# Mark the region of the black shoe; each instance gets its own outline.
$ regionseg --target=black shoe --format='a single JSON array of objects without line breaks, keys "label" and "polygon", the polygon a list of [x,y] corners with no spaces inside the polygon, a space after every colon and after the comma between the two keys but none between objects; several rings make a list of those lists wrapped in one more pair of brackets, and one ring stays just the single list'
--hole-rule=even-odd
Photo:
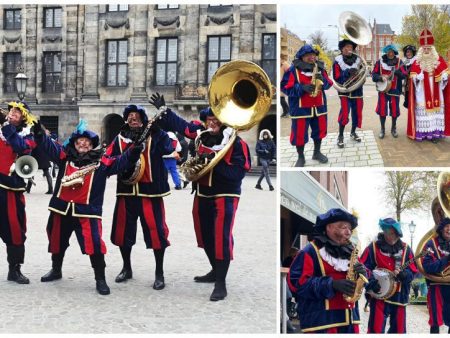
[{"label": "black shoe", "polygon": [[361,138],[358,136],[356,132],[352,132],[350,135],[350,136],[353,140],[357,142],[361,142]]},{"label": "black shoe", "polygon": [[391,131],[392,136],[395,138],[399,137],[398,136],[398,132],[397,134],[396,128],[392,128]]},{"label": "black shoe", "polygon": [[189,185],[189,181],[183,181],[183,189],[186,188],[187,185]]},{"label": "black shoe", "polygon": [[14,281],[19,284],[28,284],[30,283],[29,279],[22,274],[20,270],[20,264],[18,264],[10,268],[7,278],[8,281]]},{"label": "black shoe", "polygon": [[212,301],[216,301],[223,300],[227,295],[227,291],[225,282],[216,282],[215,285],[214,289],[210,297],[211,302]]},{"label": "black shoe", "polygon": [[175,190],[181,190],[182,189],[181,186],[175,186]]},{"label": "black shoe", "polygon": [[339,135],[338,138],[337,144],[339,148],[344,148],[344,137],[343,135]]},{"label": "black shoe", "polygon": [[433,144],[437,144],[439,141],[439,139],[438,138],[435,138],[431,139],[431,141]]},{"label": "black shoe", "polygon": [[273,191],[274,189],[274,187],[270,185],[269,188],[270,191]]},{"label": "black shoe", "polygon": [[315,160],[319,161],[321,163],[326,163],[328,162],[328,158],[323,154],[319,151],[313,154],[312,159]]},{"label": "black shoe", "polygon": [[48,191],[44,194],[53,194],[53,191]]},{"label": "black shoe", "polygon": [[216,280],[216,275],[214,270],[209,271],[206,275],[200,276],[196,276],[194,277],[194,281],[200,283],[214,283]]},{"label": "black shoe", "polygon": [[305,159],[304,155],[299,155],[297,162],[295,163],[295,167],[304,167],[305,165]]},{"label": "black shoe", "polygon": [[120,283],[132,278],[132,270],[122,269],[122,270],[117,276],[115,280],[116,283]]},{"label": "black shoe", "polygon": [[157,290],[161,290],[165,288],[164,276],[155,276],[155,280],[153,285],[153,289]]},{"label": "black shoe", "polygon": [[41,282],[48,282],[60,279],[62,278],[62,274],[61,270],[58,271],[52,268],[48,273],[41,277]]},{"label": "black shoe", "polygon": [[260,184],[257,184],[255,187],[256,189],[263,190]]},{"label": "black shoe", "polygon": [[379,138],[382,139],[385,137],[385,130],[383,129],[382,128],[379,134]]},{"label": "black shoe", "polygon": [[107,284],[105,280],[96,280],[96,288],[98,293],[102,295],[106,295],[110,294],[110,289]]}]

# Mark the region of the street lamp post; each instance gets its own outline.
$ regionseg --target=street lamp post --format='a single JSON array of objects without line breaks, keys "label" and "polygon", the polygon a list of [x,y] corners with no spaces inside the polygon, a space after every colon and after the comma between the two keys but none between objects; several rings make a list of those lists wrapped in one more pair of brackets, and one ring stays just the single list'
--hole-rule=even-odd
[{"label": "street lamp post", "polygon": [[25,98],[26,89],[27,85],[27,77],[24,73],[24,70],[22,66],[18,67],[18,73],[15,78],[16,88],[20,102],[21,101]]},{"label": "street lamp post", "polygon": [[416,224],[412,221],[408,224],[411,236],[411,249],[413,249],[413,238],[416,226]]}]

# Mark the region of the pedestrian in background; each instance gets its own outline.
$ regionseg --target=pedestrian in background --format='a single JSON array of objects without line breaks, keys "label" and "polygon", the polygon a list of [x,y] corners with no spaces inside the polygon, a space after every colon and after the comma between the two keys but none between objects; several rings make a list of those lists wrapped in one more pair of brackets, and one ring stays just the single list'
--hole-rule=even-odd
[{"label": "pedestrian in background", "polygon": [[260,133],[258,142],[257,140],[256,151],[257,155],[262,167],[262,171],[255,187],[257,189],[263,190],[261,186],[261,183],[265,176],[265,178],[270,190],[273,191],[274,189],[270,180],[269,167],[270,162],[276,157],[276,149],[271,132],[267,129],[263,129]]}]

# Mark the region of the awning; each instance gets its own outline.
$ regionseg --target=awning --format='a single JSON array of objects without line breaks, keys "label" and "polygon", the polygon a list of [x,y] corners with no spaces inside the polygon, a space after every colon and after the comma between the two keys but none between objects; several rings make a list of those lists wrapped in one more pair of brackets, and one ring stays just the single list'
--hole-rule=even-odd
[{"label": "awning", "polygon": [[332,208],[341,208],[345,210],[346,208],[323,187],[308,173],[304,172],[284,171],[281,176],[281,205],[298,215],[306,219],[314,224],[316,220],[317,215],[325,212]]}]

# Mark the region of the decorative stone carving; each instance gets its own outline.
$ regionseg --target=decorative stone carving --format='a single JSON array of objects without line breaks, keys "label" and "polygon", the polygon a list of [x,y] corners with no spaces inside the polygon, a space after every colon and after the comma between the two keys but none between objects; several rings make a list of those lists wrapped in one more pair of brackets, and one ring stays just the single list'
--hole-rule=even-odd
[{"label": "decorative stone carving", "polygon": [[166,18],[166,19],[154,17],[153,27],[156,28],[160,25],[166,27],[175,24],[176,24],[177,29],[180,25],[180,16],[177,16],[173,18]]},{"label": "decorative stone carving", "polygon": [[61,28],[44,28],[43,32],[42,41],[43,42],[53,42],[51,43],[58,42],[62,42],[62,33]]},{"label": "decorative stone carving", "polygon": [[20,40],[20,42],[22,41],[21,38],[21,31],[19,30],[14,30],[8,31],[10,30],[4,30],[3,43],[4,45],[6,40],[7,43],[14,43]]},{"label": "decorative stone carving", "polygon": [[266,23],[266,19],[267,20],[274,22],[276,21],[277,17],[276,13],[262,13],[261,18],[261,22],[262,24]]},{"label": "decorative stone carving", "polygon": [[192,84],[182,84],[178,85],[177,86],[177,99],[205,99],[207,94],[207,89],[206,87],[202,85]]},{"label": "decorative stone carving", "polygon": [[233,14],[229,14],[231,15],[224,17],[220,17],[216,16],[208,15],[206,21],[205,20],[205,25],[208,26],[210,22],[210,21],[218,25],[221,25],[229,21],[232,24],[234,24],[234,19]]},{"label": "decorative stone carving", "polygon": [[106,16],[105,24],[103,29],[108,30],[110,26],[111,28],[116,29],[125,26],[126,30],[130,28],[129,19],[127,16],[128,12],[108,12]]}]

